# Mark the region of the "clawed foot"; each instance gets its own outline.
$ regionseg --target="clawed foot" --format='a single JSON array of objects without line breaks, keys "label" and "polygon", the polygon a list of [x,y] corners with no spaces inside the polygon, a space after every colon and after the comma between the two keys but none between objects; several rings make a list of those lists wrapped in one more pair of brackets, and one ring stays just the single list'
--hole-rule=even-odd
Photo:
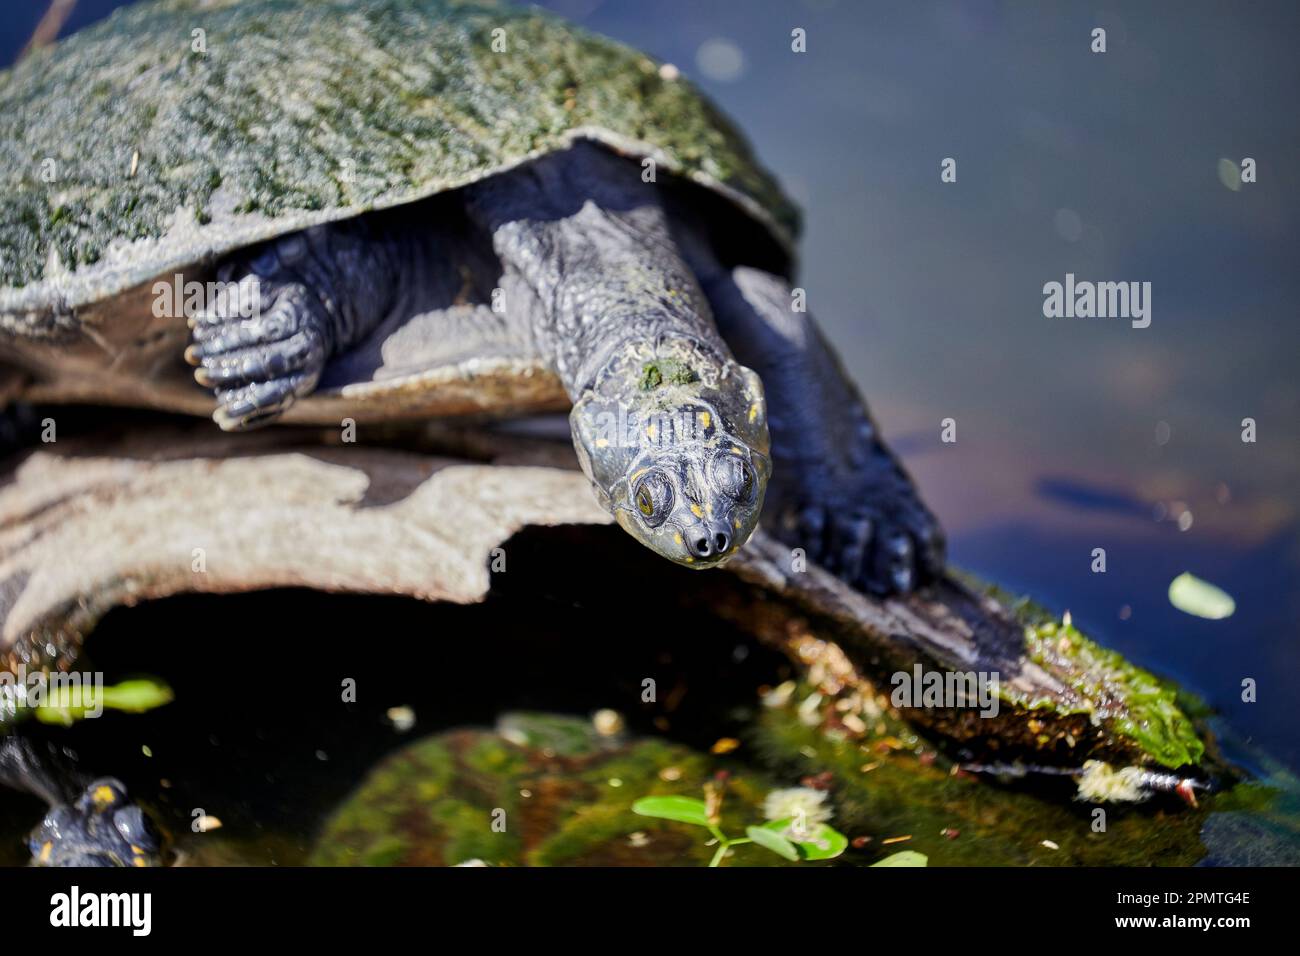
[{"label": "clawed foot", "polygon": [[808,558],[857,588],[877,595],[905,593],[942,574],[945,558],[945,544],[940,526],[901,474],[896,483],[816,500],[795,500],[778,510],[774,530],[783,541],[805,549]]},{"label": "clawed foot", "polygon": [[189,320],[192,330],[192,343],[185,353],[186,360],[195,367],[196,382],[215,391],[219,406],[212,417],[225,430],[247,429],[269,422],[315,388],[330,353],[329,323],[322,300],[302,283],[280,279],[282,263],[292,256],[294,236],[275,245],[242,271],[235,265],[224,266],[219,275],[226,291]]}]

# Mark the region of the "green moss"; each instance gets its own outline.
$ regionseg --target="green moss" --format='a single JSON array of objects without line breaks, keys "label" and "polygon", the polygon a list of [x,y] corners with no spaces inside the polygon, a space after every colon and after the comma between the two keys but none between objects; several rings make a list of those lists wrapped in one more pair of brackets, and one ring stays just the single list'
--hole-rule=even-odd
[{"label": "green moss", "polygon": [[[797,212],[752,156],[746,140],[685,79],[665,79],[646,55],[536,11],[486,2],[455,4],[442,0],[278,0],[285,19],[267,17],[267,4],[203,4],[198,0],[161,0],[134,4],[0,73],[0,286],[20,287],[42,277],[51,246],[69,268],[95,262],[113,239],[163,236],[177,208],[210,209],[218,183],[234,209],[275,217],[289,212],[403,202],[463,184],[539,150],[559,148],[572,130],[595,127],[654,146],[664,170],[717,180],[766,211],[787,235],[797,231]],[[52,223],[46,214],[55,195],[76,195],[67,201],[76,214]],[[338,167],[344,157],[357,164],[343,200],[339,197]],[[206,30],[209,53],[192,52],[188,39],[197,23]],[[47,184],[38,174],[45,157],[59,159],[59,179]],[[492,31],[503,28],[510,49],[498,54],[491,47]],[[128,212],[112,201],[124,192],[140,197]],[[129,159],[137,150],[144,161],[128,181]],[[400,69],[360,69],[359,63],[402,64]]]},{"label": "green moss", "polygon": [[1070,688],[1070,694],[1050,699],[1030,699],[1005,681],[999,684],[998,697],[1013,708],[1067,716],[1076,714],[1105,729],[1117,745],[1114,749],[1131,751],[1127,758],[1139,762],[1153,762],[1171,768],[1201,765],[1207,751],[1192,715],[1204,717],[1208,709],[1192,695],[1126,660],[1120,653],[1100,646],[1071,625],[1060,622],[1049,611],[1025,597],[1017,596],[966,573],[954,571],[952,575],[973,591],[987,595],[1011,611],[1024,630],[1023,654]]},{"label": "green moss", "polygon": [[407,852],[406,843],[400,837],[395,837],[382,838],[367,848],[361,859],[361,865],[373,867],[387,867],[396,865]]},{"label": "green moss", "polygon": [[1026,628],[1026,653],[1030,659],[1064,677],[1082,701],[1077,710],[1109,719],[1113,731],[1132,740],[1144,753],[1170,768],[1199,764],[1206,750],[1193,725],[1178,705],[1178,689],[1128,661],[1117,652],[1102,647],[1087,638],[1071,625],[1059,625],[1051,621]]},{"label": "green moss", "polygon": [[696,373],[688,364],[672,359],[662,359],[646,363],[642,369],[639,385],[642,390],[652,391],[666,384],[689,384],[697,379]]},{"label": "green moss", "polygon": [[[930,866],[1057,865],[1117,866],[1140,865],[1192,865],[1206,855],[1198,834],[1208,810],[1149,806],[1105,808],[1105,832],[1095,831],[1095,807],[1074,801],[1071,778],[1046,778],[1037,789],[997,786],[988,779],[953,773],[953,764],[930,744],[885,714],[880,721],[882,732],[862,740],[833,737],[800,721],[796,702],[812,690],[804,687],[789,706],[765,709],[753,731],[751,745],[763,760],[785,777],[831,773],[837,828],[851,837],[869,837],[860,859],[869,863],[904,848],[927,854]],[[907,836],[906,842],[884,845],[884,840]],[[1042,844],[1045,839],[1057,845],[1056,850]]]},{"label": "green moss", "polygon": [[455,799],[444,799],[430,806],[429,813],[441,831],[445,844],[443,855],[444,863],[451,865],[473,859],[482,859],[491,863],[507,864],[517,861],[520,856],[521,842],[517,834],[517,821],[512,821],[509,809],[505,808],[504,829],[495,831],[492,827],[493,815],[497,808]]},{"label": "green moss", "polygon": [[[449,865],[476,857],[501,865],[705,865],[713,853],[704,830],[634,814],[630,806],[639,797],[662,794],[699,794],[718,766],[717,760],[655,738],[616,743],[598,736],[586,720],[542,714],[514,714],[501,720],[507,737],[483,731],[454,731],[412,744],[381,762],[327,823],[310,861],[320,865]],[[723,829],[735,834],[762,820],[761,803],[773,782],[752,770],[739,768],[728,783],[723,816]],[[730,865],[776,865],[783,861],[769,853],[742,845],[729,860]],[[505,832],[492,830],[493,810],[505,810]],[[422,775],[426,765],[439,777],[431,781]]]}]

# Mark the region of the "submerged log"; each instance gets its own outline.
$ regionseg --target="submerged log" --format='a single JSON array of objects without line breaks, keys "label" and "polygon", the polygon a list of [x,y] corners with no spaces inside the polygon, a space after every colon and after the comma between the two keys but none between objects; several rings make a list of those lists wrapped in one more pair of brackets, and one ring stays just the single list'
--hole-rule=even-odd
[{"label": "submerged log", "polygon": [[[842,693],[870,713],[887,707],[930,736],[973,758],[1077,769],[1087,760],[1170,768],[1201,764],[1205,747],[1170,686],[1025,605],[1013,605],[951,577],[906,598],[877,600],[853,590],[814,565],[798,571],[789,548],[760,531],[724,569],[697,573],[660,560],[610,525],[564,443],[463,428],[404,434],[401,447],[341,444],[334,432],[287,428],[234,437],[218,433],[205,423],[167,422],[58,440],[11,460],[0,484],[0,666],[69,668],[98,620],[111,608],[186,592],[225,593],[292,587],[474,604],[498,588],[521,596],[555,586],[608,599],[615,631],[618,612],[662,614],[671,627],[706,614],[726,618],[793,659],[831,693]],[[911,700],[891,695],[894,689],[934,672],[952,688],[952,674],[990,681],[995,699],[928,700],[919,683]],[[512,541],[524,530],[545,544],[546,556],[511,575]],[[841,708],[837,731],[852,734],[865,717]]]}]

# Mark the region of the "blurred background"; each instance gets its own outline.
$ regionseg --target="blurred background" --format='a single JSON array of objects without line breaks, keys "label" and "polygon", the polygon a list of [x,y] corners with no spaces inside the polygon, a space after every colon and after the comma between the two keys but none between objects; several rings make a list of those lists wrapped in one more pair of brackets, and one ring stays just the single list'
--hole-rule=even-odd
[{"label": "blurred background", "polygon": [[[1069,610],[1082,630],[1201,694],[1242,734],[1300,768],[1300,726],[1292,708],[1300,678],[1300,549],[1296,490],[1300,482],[1299,209],[1300,7],[1291,2],[1134,4],[807,0],[609,2],[564,0],[541,5],[676,65],[746,129],[762,159],[806,211],[799,284],[949,533],[953,562],[1060,611]],[[1140,331],[1121,320],[1044,319],[1042,286],[1069,273],[1083,280],[1152,282],[1152,324]],[[1211,581],[1236,598],[1236,614],[1218,622],[1190,617],[1168,603],[1167,585],[1184,570]],[[0,6],[0,60],[12,63],[47,11],[46,0],[19,0]],[[61,1],[64,35],[110,14],[114,0]],[[1242,185],[1234,173],[1245,156],[1257,162],[1258,182]],[[1259,682],[1258,703],[1240,701],[1243,678]],[[1106,548],[1108,573],[1091,573],[1092,550]],[[1107,30],[1107,53],[1091,53],[1091,30]],[[957,182],[940,182],[940,162],[957,159]],[[1241,442],[1241,420],[1257,420],[1258,442]],[[956,443],[938,440],[944,418],[956,420]],[[807,53],[790,51],[794,28],[806,30]]]}]

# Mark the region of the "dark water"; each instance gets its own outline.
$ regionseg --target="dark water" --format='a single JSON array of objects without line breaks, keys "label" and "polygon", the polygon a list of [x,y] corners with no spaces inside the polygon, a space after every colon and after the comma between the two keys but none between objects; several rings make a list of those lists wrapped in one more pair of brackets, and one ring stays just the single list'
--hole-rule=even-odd
[{"label": "dark water", "polygon": [[[1294,314],[1300,296],[1296,97],[1300,89],[1300,9],[1291,3],[1030,4],[899,2],[622,3],[572,0],[544,5],[676,64],[733,115],[806,213],[801,279],[810,301],[948,529],[955,562],[1072,615],[1085,631],[1200,693],[1243,734],[1300,768],[1300,736],[1291,706],[1300,673],[1300,541],[1296,489],[1300,484],[1300,336]],[[1044,319],[1041,287],[1069,272],[1082,279],[1151,281],[1152,325],[1138,330],[1120,320]],[[1187,570],[1232,593],[1238,612],[1226,621],[1204,621],[1179,613],[1166,599],[1167,584]],[[11,60],[39,19],[42,4],[21,2],[0,8],[0,59]],[[1257,159],[1258,182],[1233,190],[1220,181],[1220,160]],[[64,32],[106,16],[111,0],[80,0]],[[958,182],[940,184],[939,163],[946,156],[958,159]],[[1089,53],[1089,30],[1108,28],[1108,53]],[[808,53],[790,52],[790,30],[807,30]],[[1258,703],[1240,701],[1242,679],[1259,681]],[[1108,573],[1090,572],[1091,551],[1106,548]],[[1240,442],[1240,421],[1258,421],[1258,442]],[[957,422],[956,444],[938,441],[945,417]]]},{"label": "dark water", "polygon": [[[236,596],[186,596],[110,612],[87,643],[85,668],[101,670],[108,686],[141,674],[162,678],[175,690],[175,702],[141,715],[112,713],[65,728],[25,724],[23,733],[73,749],[86,776],[110,773],[126,782],[194,863],[299,864],[305,859],[324,820],[383,755],[414,740],[453,727],[492,727],[503,709],[588,715],[603,707],[617,710],[633,734],[664,736],[704,753],[720,737],[741,736],[752,719],[760,685],[772,686],[794,675],[787,659],[703,612],[696,616],[680,611],[670,620],[626,606],[639,593],[700,589],[707,580],[622,544],[617,528],[587,528],[571,543],[555,532],[527,531],[510,541],[511,575],[498,575],[486,605],[431,605],[405,599],[286,590]],[[21,838],[45,812],[40,801],[0,790],[0,866],[26,860]],[[564,554],[627,552],[635,587],[618,587],[607,578],[594,588],[556,567],[556,548]],[[221,829],[196,839],[189,830],[198,810],[222,820]],[[400,733],[386,713],[393,707],[411,708],[416,724]],[[642,702],[643,679],[656,680],[658,701]]]}]

